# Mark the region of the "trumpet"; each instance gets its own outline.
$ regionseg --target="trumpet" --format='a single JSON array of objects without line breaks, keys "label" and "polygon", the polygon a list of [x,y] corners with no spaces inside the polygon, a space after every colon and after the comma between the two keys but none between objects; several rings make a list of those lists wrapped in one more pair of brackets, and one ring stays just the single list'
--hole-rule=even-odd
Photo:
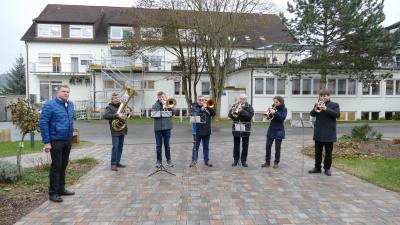
[{"label": "trumpet", "polygon": [[273,118],[275,114],[272,114],[272,110],[274,110],[276,112],[277,110],[275,104],[271,104],[273,105],[269,108],[267,110],[263,115],[264,115],[264,118],[269,119],[267,120],[273,119]]},{"label": "trumpet", "polygon": [[231,113],[234,118],[237,118],[239,115],[242,108],[242,104],[238,103],[232,108],[232,112]]},{"label": "trumpet", "polygon": [[206,101],[206,107],[211,108],[211,109],[216,108],[216,101],[214,99],[210,99]]},{"label": "trumpet", "polygon": [[175,107],[177,103],[176,99],[172,98],[169,98],[161,103],[163,103],[163,108],[165,109],[169,108],[173,108]]},{"label": "trumpet", "polygon": [[319,102],[315,104],[315,109],[314,110],[318,113],[322,111],[322,107],[326,104],[322,101],[319,101]]}]

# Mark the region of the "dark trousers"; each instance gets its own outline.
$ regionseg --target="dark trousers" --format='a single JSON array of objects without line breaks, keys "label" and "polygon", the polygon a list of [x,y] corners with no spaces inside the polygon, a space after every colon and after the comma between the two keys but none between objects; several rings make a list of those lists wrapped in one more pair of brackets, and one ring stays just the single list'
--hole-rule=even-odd
[{"label": "dark trousers", "polygon": [[210,135],[202,136],[198,135],[194,135],[195,143],[195,147],[193,148],[192,157],[192,161],[197,161],[198,157],[198,153],[201,141],[203,144],[203,155],[204,161],[206,164],[209,160],[209,145]]},{"label": "dark trousers", "polygon": [[332,160],[333,142],[321,142],[315,141],[315,168],[319,170],[321,170],[322,156],[323,148],[325,145],[325,150],[324,167],[322,168],[326,169],[330,169],[331,168]]},{"label": "dark trousers", "polygon": [[165,155],[167,161],[171,160],[170,151],[170,140],[171,130],[163,130],[159,131],[155,131],[156,145],[157,160],[158,162],[162,162],[162,144],[164,141]]},{"label": "dark trousers", "polygon": [[[242,163],[243,163],[247,161],[248,149],[249,141],[249,137],[234,137],[234,148],[233,155],[234,161],[239,161],[239,159],[240,159]],[[242,152],[240,156],[240,144],[242,138]]]},{"label": "dark trousers", "polygon": [[119,136],[112,136],[112,146],[111,161],[111,165],[120,165],[120,162],[123,149],[124,139],[125,136],[123,135]]},{"label": "dark trousers", "polygon": [[272,145],[275,139],[275,158],[274,162],[277,163],[281,162],[280,161],[281,146],[282,140],[283,139],[279,139],[267,138],[266,147],[266,154],[265,161],[268,163],[270,163],[271,159],[271,153]]},{"label": "dark trousers", "polygon": [[69,160],[69,156],[71,148],[71,141],[52,141],[51,144],[52,148],[50,152],[52,161],[50,170],[49,175],[50,180],[49,189],[49,194],[51,195],[56,194],[64,190],[65,190],[65,173]]}]

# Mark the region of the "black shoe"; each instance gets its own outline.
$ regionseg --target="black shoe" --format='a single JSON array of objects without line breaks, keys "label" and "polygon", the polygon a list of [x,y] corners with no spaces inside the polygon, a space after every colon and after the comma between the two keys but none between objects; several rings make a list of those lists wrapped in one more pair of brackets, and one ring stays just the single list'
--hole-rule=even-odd
[{"label": "black shoe", "polygon": [[321,173],[322,172],[321,169],[319,169],[313,168],[313,169],[308,171],[308,173],[312,174],[315,173]]},{"label": "black shoe", "polygon": [[209,167],[213,167],[213,165],[208,162],[205,162],[205,165]]},{"label": "black shoe", "polygon": [[167,164],[169,167],[174,167],[174,165],[171,160],[169,160],[168,159]]},{"label": "black shoe", "polygon": [[331,172],[330,169],[325,169],[325,173],[324,171],[325,175],[330,176],[331,176]]},{"label": "black shoe", "polygon": [[234,164],[233,162],[232,167],[236,167],[238,165],[238,161],[234,161]]},{"label": "black shoe", "polygon": [[269,167],[270,167],[270,162],[266,162],[262,164],[261,165],[262,168]]},{"label": "black shoe", "polygon": [[242,162],[242,167],[248,167],[248,164],[246,162]]},{"label": "black shoe", "polygon": [[56,194],[53,194],[49,196],[49,199],[50,201],[59,203],[63,202],[63,200],[60,196]]},{"label": "black shoe", "polygon": [[117,167],[124,168],[126,167],[126,165],[120,164],[118,164]]},{"label": "black shoe", "polygon": [[60,196],[65,195],[66,196],[75,195],[75,192],[71,191],[65,189],[65,190],[59,192],[59,194]]},{"label": "black shoe", "polygon": [[190,165],[188,166],[191,167],[195,167],[197,163],[196,161],[192,161]]}]

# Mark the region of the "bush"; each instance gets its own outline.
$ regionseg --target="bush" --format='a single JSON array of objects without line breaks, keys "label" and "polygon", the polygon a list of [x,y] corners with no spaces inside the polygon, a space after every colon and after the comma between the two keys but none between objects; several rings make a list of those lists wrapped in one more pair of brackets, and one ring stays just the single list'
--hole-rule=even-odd
[{"label": "bush", "polygon": [[341,142],[351,141],[352,138],[350,138],[352,137],[346,134],[344,134],[340,137],[339,137],[338,141]]},{"label": "bush", "polygon": [[375,137],[377,140],[382,140],[383,134],[380,132],[378,132]]},{"label": "bush", "polygon": [[[373,130],[373,128],[367,124],[362,124],[364,125],[353,127],[351,131],[351,138],[358,140],[360,140],[365,141],[378,135],[379,135],[377,131],[375,130]],[[380,134],[380,137],[382,137],[382,134]]]},{"label": "bush", "polygon": [[394,138],[392,141],[393,144],[400,144],[400,138]]},{"label": "bush", "polygon": [[0,182],[4,183],[7,182],[15,182],[22,178],[23,174],[23,170],[21,168],[21,176],[18,175],[18,170],[17,165],[6,161],[0,161]]}]

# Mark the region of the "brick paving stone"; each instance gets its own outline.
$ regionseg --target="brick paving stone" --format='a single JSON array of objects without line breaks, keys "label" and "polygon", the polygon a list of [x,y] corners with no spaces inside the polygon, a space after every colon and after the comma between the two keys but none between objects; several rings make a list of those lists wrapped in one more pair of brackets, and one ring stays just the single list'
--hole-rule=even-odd
[{"label": "brick paving stone", "polygon": [[[82,178],[78,184],[68,188],[76,192],[75,196],[65,196],[62,204],[46,202],[16,223],[20,225],[29,224],[62,224],[111,225],[133,224],[137,225],[156,224],[214,225],[221,224],[233,225],[238,224],[372,224],[400,224],[400,194],[377,187],[333,168],[332,178],[322,174],[310,175],[306,171],[313,167],[313,160],[301,155],[301,142],[295,138],[283,140],[280,168],[276,169],[260,167],[265,155],[265,141],[254,142],[251,137],[248,160],[249,168],[237,167],[231,168],[233,142],[218,142],[217,138],[211,138],[210,157],[214,167],[208,169],[200,160],[196,168],[189,168],[192,144],[188,143],[171,144],[171,152],[175,167],[169,170],[178,176],[171,176],[162,172],[150,177],[146,176],[155,170],[155,144],[125,145],[122,160],[128,167],[115,172],[109,169],[110,145],[96,145],[71,153],[71,159],[90,156],[100,160],[100,164]],[[199,159],[203,158],[200,151]],[[26,159],[24,165],[28,165]],[[307,140],[308,144],[313,142]]]}]

